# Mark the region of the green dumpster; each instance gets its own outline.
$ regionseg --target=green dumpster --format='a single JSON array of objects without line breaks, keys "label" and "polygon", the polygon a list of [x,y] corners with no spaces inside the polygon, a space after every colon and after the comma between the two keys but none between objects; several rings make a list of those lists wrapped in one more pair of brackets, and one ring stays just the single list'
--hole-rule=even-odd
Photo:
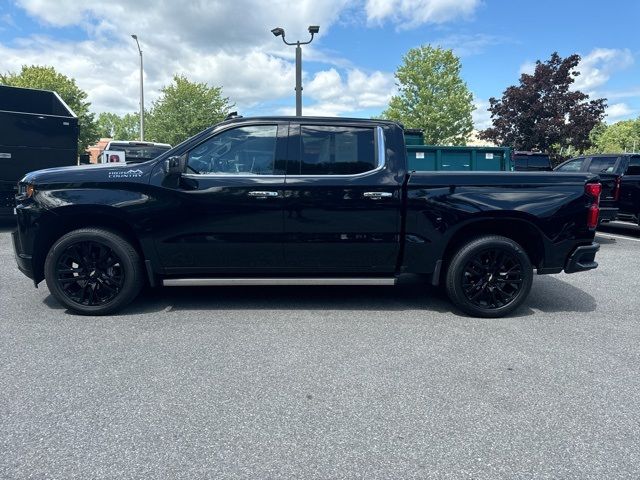
[{"label": "green dumpster", "polygon": [[442,146],[411,144],[407,142],[406,147],[407,151],[408,165],[410,171],[512,171],[511,149],[507,147],[485,147],[463,146]]}]

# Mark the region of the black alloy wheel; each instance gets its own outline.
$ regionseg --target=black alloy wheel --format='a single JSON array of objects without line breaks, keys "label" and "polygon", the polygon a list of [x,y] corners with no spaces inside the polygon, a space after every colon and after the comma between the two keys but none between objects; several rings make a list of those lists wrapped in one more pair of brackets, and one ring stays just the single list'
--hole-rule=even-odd
[{"label": "black alloy wheel", "polygon": [[523,284],[523,266],[516,256],[512,255],[510,251],[502,248],[494,247],[479,252],[470,258],[464,267],[463,280],[463,286],[464,294],[471,303],[479,307],[493,309],[506,306],[515,299]]},{"label": "black alloy wheel", "polygon": [[113,313],[130,303],[139,293],[145,282],[144,272],[140,255],[134,246],[123,236],[117,232],[100,228],[84,228],[69,232],[57,240],[50,249],[45,260],[44,270],[47,286],[54,297],[62,304],[71,310],[84,315],[105,315]]},{"label": "black alloy wheel", "polygon": [[501,317],[511,312],[520,306],[529,294],[533,281],[533,268],[527,254],[519,244],[510,238],[494,235],[489,235],[473,239],[462,245],[448,262],[445,286],[450,300],[462,311],[476,317]]},{"label": "black alloy wheel", "polygon": [[57,276],[56,281],[61,289],[70,300],[81,305],[90,306],[96,306],[106,304],[115,298],[123,288],[125,281],[125,275],[120,259],[116,253],[105,244],[94,241],[81,241],[67,246],[58,259],[56,267]]}]

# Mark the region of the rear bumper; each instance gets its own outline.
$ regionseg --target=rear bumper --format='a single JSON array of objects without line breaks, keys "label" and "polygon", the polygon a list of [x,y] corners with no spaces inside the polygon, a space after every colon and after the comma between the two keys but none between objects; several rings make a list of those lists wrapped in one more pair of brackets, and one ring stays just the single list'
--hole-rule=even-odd
[{"label": "rear bumper", "polygon": [[606,207],[601,207],[600,209],[599,218],[599,222],[607,222],[615,220],[618,214],[618,208]]},{"label": "rear bumper", "polygon": [[597,268],[598,264],[595,260],[595,256],[600,247],[598,243],[594,242],[590,245],[579,246],[575,248],[568,258],[564,269],[565,273],[573,273],[590,270]]},{"label": "rear bumper", "polygon": [[20,250],[17,232],[13,231],[12,234],[12,239],[15,257],[16,262],[19,270],[29,278],[33,279],[34,277],[32,263],[32,256],[25,254]]}]

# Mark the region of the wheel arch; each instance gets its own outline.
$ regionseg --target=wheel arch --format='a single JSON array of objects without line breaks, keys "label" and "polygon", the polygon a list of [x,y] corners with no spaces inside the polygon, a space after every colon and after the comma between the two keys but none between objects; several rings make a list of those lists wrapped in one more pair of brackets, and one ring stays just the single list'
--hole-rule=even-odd
[{"label": "wheel arch", "polygon": [[36,238],[34,243],[33,256],[34,282],[38,283],[44,279],[44,265],[47,254],[55,242],[65,234],[81,228],[102,228],[118,234],[127,240],[136,250],[142,259],[145,259],[144,250],[133,228],[121,215],[119,210],[113,207],[100,207],[92,206],[92,208],[75,208],[71,207],[58,209],[55,215],[51,216],[46,223],[39,228],[40,234]]},{"label": "wheel arch", "polygon": [[516,218],[485,218],[476,220],[461,227],[454,232],[447,243],[442,256],[442,266],[439,280],[441,281],[454,254],[464,244],[475,238],[488,235],[500,235],[511,239],[521,245],[534,267],[538,268],[544,265],[545,255],[544,237],[540,230],[531,223],[525,220]]}]

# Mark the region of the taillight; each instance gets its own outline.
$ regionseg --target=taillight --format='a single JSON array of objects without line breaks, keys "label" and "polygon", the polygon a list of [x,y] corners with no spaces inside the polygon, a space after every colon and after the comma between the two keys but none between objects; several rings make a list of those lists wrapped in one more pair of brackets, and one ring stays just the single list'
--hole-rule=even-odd
[{"label": "taillight", "polygon": [[594,199],[594,202],[590,206],[588,211],[587,220],[587,226],[591,229],[595,229],[598,225],[600,196],[602,191],[602,187],[600,183],[589,183],[585,185],[585,193]]},{"label": "taillight", "polygon": [[590,196],[596,199],[599,204],[600,195],[602,191],[602,187],[600,183],[589,183],[585,185],[585,193]]},{"label": "taillight", "polygon": [[621,177],[617,176],[615,180],[614,192],[613,195],[614,201],[618,201],[619,199],[621,187]]}]

